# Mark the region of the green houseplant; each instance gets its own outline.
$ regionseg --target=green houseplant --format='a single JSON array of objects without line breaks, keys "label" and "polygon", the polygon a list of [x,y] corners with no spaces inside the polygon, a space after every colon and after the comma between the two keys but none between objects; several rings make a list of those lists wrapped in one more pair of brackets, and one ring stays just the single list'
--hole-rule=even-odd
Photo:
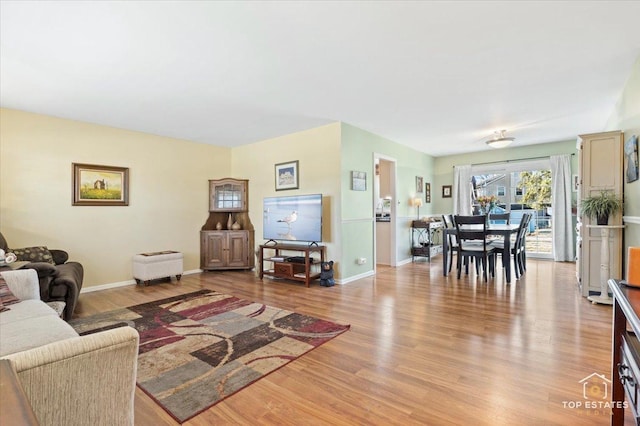
[{"label": "green houseplant", "polygon": [[601,191],[599,194],[588,197],[581,201],[581,207],[582,213],[592,219],[596,219],[598,225],[607,225],[609,216],[616,213],[622,209],[623,202],[621,198],[611,191]]}]

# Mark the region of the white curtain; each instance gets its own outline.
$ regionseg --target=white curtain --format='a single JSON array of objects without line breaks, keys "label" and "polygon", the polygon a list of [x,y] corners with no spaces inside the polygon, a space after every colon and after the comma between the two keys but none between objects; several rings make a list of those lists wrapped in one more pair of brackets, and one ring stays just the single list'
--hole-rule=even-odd
[{"label": "white curtain", "polygon": [[552,181],[552,189],[551,193],[552,197],[553,233],[553,256],[555,261],[575,261],[571,207],[571,178],[570,155],[558,155],[550,157]]},{"label": "white curtain", "polygon": [[471,206],[471,165],[462,165],[460,166],[455,166],[454,169],[453,204],[453,208],[454,214],[463,215],[471,215],[472,211]]}]

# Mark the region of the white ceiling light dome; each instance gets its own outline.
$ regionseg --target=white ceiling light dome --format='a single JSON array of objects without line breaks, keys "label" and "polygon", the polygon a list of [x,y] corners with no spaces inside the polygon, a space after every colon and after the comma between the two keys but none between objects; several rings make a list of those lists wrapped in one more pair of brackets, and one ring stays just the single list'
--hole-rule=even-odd
[{"label": "white ceiling light dome", "polygon": [[503,148],[509,145],[514,142],[515,138],[513,137],[506,137],[505,134],[506,130],[502,130],[498,131],[495,131],[493,139],[486,141],[486,144],[493,148]]}]

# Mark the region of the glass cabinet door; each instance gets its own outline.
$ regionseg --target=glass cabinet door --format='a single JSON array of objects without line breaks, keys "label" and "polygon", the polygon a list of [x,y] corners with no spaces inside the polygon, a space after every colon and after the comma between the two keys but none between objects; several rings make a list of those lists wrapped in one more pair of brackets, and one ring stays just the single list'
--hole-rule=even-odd
[{"label": "glass cabinet door", "polygon": [[215,201],[217,209],[222,209],[226,210],[231,209],[237,209],[241,207],[242,198],[241,195],[241,189],[240,185],[228,184],[223,184],[225,185],[216,186],[215,191]]},{"label": "glass cabinet door", "polygon": [[210,211],[242,211],[246,210],[246,184],[243,182],[239,182],[228,180],[224,181],[212,181],[210,191],[211,200],[210,201]]}]

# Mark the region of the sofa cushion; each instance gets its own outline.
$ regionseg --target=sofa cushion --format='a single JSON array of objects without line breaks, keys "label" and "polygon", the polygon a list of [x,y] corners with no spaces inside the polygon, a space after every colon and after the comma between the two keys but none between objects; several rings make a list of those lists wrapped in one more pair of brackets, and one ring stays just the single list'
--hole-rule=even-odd
[{"label": "sofa cushion", "polygon": [[28,247],[24,248],[12,249],[12,251],[16,256],[18,261],[40,262],[44,262],[52,264],[55,264],[51,253],[46,246],[35,246],[33,247]]},{"label": "sofa cushion", "polygon": [[22,321],[30,318],[47,317],[51,320],[57,316],[54,309],[39,300],[23,300],[16,304],[11,306],[11,311],[0,314],[0,325],[3,326],[2,331],[5,331],[4,326],[16,322]]},{"label": "sofa cushion", "polygon": [[11,310],[0,313],[0,356],[23,351],[72,337],[79,336],[72,327],[60,318],[54,310],[41,301],[33,300],[25,300],[11,306]]}]

